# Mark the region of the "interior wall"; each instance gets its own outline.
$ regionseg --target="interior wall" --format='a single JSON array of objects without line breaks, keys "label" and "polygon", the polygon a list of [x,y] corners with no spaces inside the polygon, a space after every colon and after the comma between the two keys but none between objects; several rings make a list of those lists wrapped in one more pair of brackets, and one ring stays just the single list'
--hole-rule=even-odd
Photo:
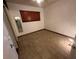
[{"label": "interior wall", "polygon": [[[43,8],[35,7],[24,5],[17,4],[13,3],[9,3],[8,1],[7,5],[8,3],[9,10],[9,14],[11,19],[10,19],[13,26],[13,28],[17,37],[22,35],[36,31],[42,29],[44,29],[44,19]],[[22,25],[23,31],[22,33],[19,33],[17,28],[16,23],[14,18],[17,17],[21,17],[20,14],[19,10],[24,10],[35,11],[39,11],[40,13],[40,21],[28,22],[22,22],[21,18],[20,20]]]},{"label": "interior wall", "polygon": [[49,30],[57,32],[71,37],[75,37],[75,33],[76,21],[76,14],[75,16],[76,10],[75,11],[76,7],[75,4],[76,4],[75,0],[58,0],[54,2],[55,3],[50,4],[44,8],[45,22],[45,28]]}]

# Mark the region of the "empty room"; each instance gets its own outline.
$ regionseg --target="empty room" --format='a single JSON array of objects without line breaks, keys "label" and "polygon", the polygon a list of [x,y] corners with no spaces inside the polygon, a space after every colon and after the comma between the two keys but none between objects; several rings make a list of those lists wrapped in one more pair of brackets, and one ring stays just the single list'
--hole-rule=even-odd
[{"label": "empty room", "polygon": [[4,30],[3,37],[4,35],[3,42],[3,49],[4,53],[3,55],[4,59],[76,59],[76,0],[4,0],[3,3],[3,17],[4,15],[3,24],[3,32]]}]

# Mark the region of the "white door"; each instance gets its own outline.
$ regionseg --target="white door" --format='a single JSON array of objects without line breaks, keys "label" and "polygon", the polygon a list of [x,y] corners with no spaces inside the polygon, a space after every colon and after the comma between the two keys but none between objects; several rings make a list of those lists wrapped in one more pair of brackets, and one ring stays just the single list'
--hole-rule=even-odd
[{"label": "white door", "polygon": [[18,59],[18,55],[16,51],[14,45],[13,47],[13,43],[9,34],[6,26],[4,22],[3,25],[3,59]]},{"label": "white door", "polygon": [[[18,55],[15,48],[14,44],[15,44],[13,41],[13,39],[15,39],[13,34],[12,36],[13,31],[12,33],[11,28],[7,17],[5,11],[3,12],[3,18],[4,16],[3,21],[3,59],[18,59]],[[5,8],[3,9],[5,10]]]}]

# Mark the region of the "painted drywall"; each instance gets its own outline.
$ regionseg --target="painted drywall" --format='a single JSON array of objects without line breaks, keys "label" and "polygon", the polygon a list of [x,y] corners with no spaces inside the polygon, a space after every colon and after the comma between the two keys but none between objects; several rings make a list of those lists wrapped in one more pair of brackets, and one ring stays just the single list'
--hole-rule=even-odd
[{"label": "painted drywall", "polygon": [[[35,7],[24,5],[17,4],[13,3],[9,3],[8,1],[7,5],[8,3],[9,11],[9,15],[11,19],[10,20],[13,26],[13,28],[15,32],[15,34],[17,37],[22,35],[36,31],[44,28],[44,19],[43,8]],[[35,11],[39,11],[40,13],[40,21],[30,22],[22,22],[21,18],[20,20],[22,25],[23,31],[24,32],[19,33],[17,28],[16,23],[14,18],[17,17],[21,17],[19,10],[24,10]]]},{"label": "painted drywall", "polygon": [[50,4],[44,8],[45,22],[45,28],[49,30],[57,32],[71,37],[75,37],[75,33],[76,21],[76,17],[75,12],[76,14],[75,8],[76,10],[75,5],[75,0],[58,0],[53,3],[52,1],[52,4]]}]

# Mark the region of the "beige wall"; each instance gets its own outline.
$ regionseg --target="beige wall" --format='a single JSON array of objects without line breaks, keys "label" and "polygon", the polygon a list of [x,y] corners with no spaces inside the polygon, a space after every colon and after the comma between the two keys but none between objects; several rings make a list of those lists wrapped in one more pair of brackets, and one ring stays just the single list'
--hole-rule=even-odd
[{"label": "beige wall", "polygon": [[[44,28],[44,20],[43,9],[41,8],[29,6],[17,4],[12,3],[8,3],[9,10],[10,18],[12,19],[10,19],[13,26],[13,28],[17,37],[22,35],[36,31]],[[24,22],[23,24],[22,20],[20,20],[22,25],[23,31],[22,33],[19,33],[16,25],[14,17],[19,16],[17,17],[21,17],[20,14],[19,10],[24,10],[35,11],[39,11],[40,13],[41,21],[29,22]]]},{"label": "beige wall", "polygon": [[75,29],[76,25],[75,27],[76,23],[75,25],[76,20],[75,15],[75,8],[76,10],[75,5],[75,0],[60,0],[56,1],[56,2],[51,4],[44,8],[45,20],[45,28],[49,30],[57,32],[68,36],[74,37],[75,35]]}]

